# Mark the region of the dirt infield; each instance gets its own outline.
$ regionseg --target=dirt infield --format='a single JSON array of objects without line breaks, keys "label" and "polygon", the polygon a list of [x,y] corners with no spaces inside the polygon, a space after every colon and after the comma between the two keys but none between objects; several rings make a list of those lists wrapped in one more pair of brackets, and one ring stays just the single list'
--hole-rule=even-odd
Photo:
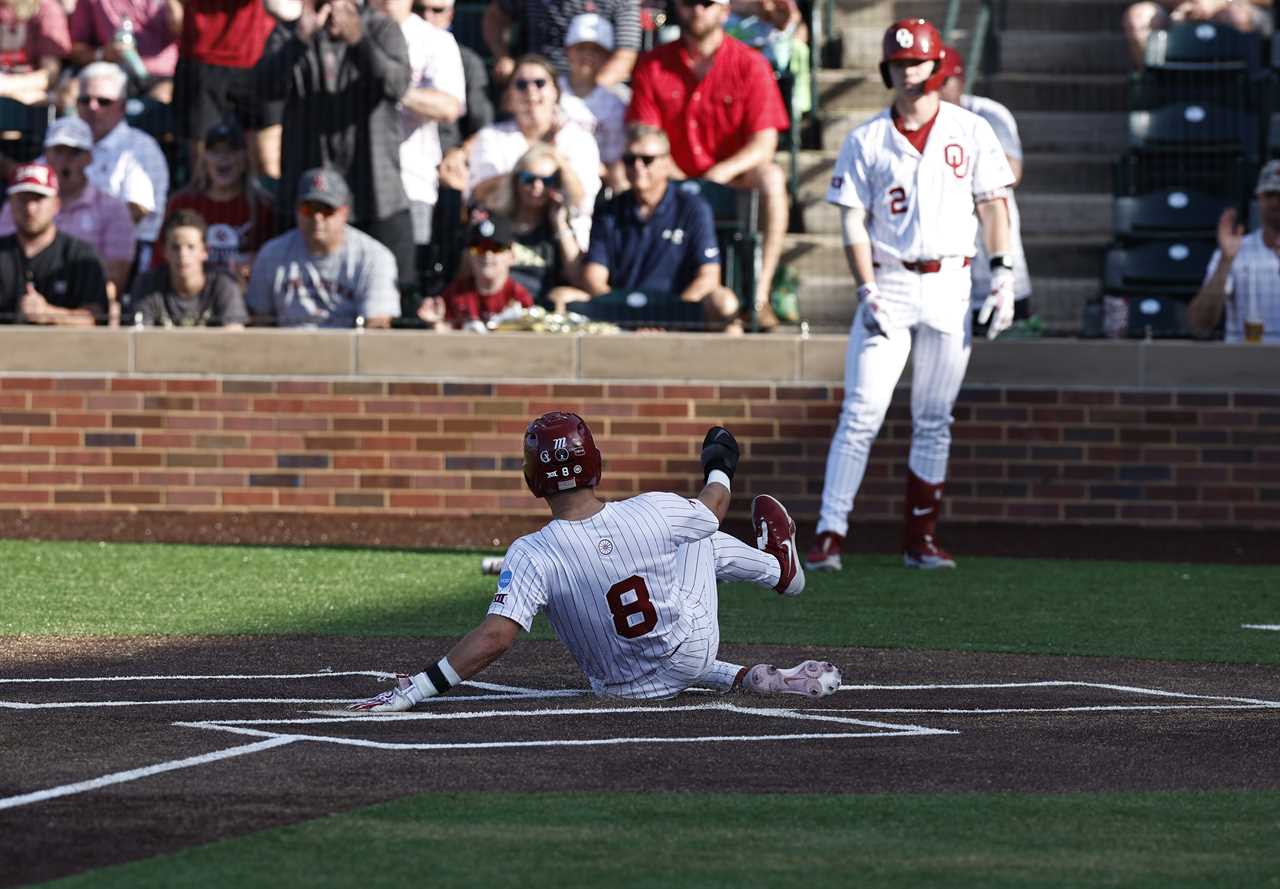
[{"label": "dirt infield", "polygon": [[423,791],[504,790],[815,792],[846,793],[1280,788],[1280,762],[1273,743],[1280,723],[1280,677],[1274,667],[886,650],[807,651],[758,646],[725,646],[721,656],[746,662],[828,656],[844,668],[846,687],[824,701],[687,693],[672,701],[645,705],[598,700],[583,694],[580,674],[558,643],[523,641],[476,685],[405,716],[352,718],[340,704],[379,689],[378,669],[419,665],[442,646],[429,640],[318,638],[90,638],[8,637],[0,649],[0,713],[7,750],[0,786],[0,834],[22,841],[5,843],[0,885],[15,885],[153,855]]}]

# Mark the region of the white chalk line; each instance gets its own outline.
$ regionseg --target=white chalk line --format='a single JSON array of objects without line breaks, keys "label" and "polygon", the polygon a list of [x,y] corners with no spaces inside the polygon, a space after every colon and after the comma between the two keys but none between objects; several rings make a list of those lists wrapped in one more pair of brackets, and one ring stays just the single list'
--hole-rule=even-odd
[{"label": "white chalk line", "polygon": [[838,708],[824,709],[820,712],[857,713],[892,715],[898,714],[907,715],[917,714],[926,715],[988,715],[1117,712],[1138,711],[1145,712],[1158,711],[1229,710],[1261,710],[1280,709],[1280,704],[1226,704],[1148,705],[1134,704],[1130,705],[1109,705],[1066,707],[1026,708],[978,708],[968,709],[946,708]]},{"label": "white chalk line", "polygon": [[92,779],[0,799],[0,810],[14,808],[59,797],[76,794],[184,768],[205,765],[222,760],[259,752],[292,743],[297,739],[286,736],[278,736],[253,743],[111,774]]},{"label": "white chalk line", "polygon": [[1242,624],[1240,628],[1270,631],[1280,631],[1280,624]]},{"label": "white chalk line", "polygon": [[368,676],[373,678],[386,679],[394,678],[396,674],[383,671],[366,670],[362,671],[324,671],[305,673],[273,674],[203,674],[181,675],[131,675],[80,677],[12,678],[0,678],[0,684],[41,683],[99,682],[166,681],[215,680],[261,680],[294,679],[357,676]]},{"label": "white chalk line", "polygon": [[867,691],[872,690],[906,691],[927,690],[968,690],[1055,687],[1080,687],[1172,698],[1231,702],[1259,705],[1268,707],[1280,706],[1280,702],[1241,697],[1176,692],[1159,689],[1084,681],[1034,681],[1030,682],[996,683],[932,684],[922,685],[886,685],[858,684],[840,685],[839,690]]},{"label": "white chalk line", "polygon": [[[351,703],[356,699],[344,698],[281,698],[179,699],[120,701],[79,701],[34,703],[10,701],[0,701],[0,709],[30,710],[195,705],[222,704],[336,704],[343,705]],[[542,699],[580,696],[583,692],[555,690],[542,693],[519,694],[471,695],[450,698],[442,697],[429,699],[438,705],[446,702],[453,704],[477,701],[508,701]]]}]

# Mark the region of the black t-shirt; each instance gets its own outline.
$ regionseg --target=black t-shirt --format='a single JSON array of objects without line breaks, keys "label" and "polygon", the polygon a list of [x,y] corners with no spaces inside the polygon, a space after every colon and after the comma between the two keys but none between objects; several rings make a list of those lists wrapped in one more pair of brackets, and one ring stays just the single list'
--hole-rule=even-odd
[{"label": "black t-shirt", "polygon": [[0,238],[0,322],[11,323],[20,320],[18,316],[27,281],[53,306],[67,309],[88,308],[101,321],[105,320],[108,306],[105,270],[92,245],[59,231],[50,245],[30,259],[24,256],[15,234]]},{"label": "black t-shirt", "polygon": [[562,283],[560,251],[549,223],[544,220],[534,229],[524,234],[516,234],[512,248],[514,253],[510,276],[528,290],[540,304],[545,305],[549,291]]},{"label": "black t-shirt", "polygon": [[220,270],[207,271],[204,286],[200,292],[191,296],[181,296],[173,289],[168,267],[162,266],[140,275],[134,283],[123,319],[126,324],[140,322],[147,326],[177,327],[218,326],[247,323],[248,315],[240,286],[232,276]]}]

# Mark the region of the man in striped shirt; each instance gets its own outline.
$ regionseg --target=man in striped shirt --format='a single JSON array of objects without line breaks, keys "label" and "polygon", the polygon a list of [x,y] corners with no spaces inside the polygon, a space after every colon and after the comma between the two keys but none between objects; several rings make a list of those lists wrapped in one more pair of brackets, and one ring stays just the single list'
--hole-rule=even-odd
[{"label": "man in striped shirt", "polygon": [[509,45],[509,32],[513,23],[520,22],[526,52],[542,55],[551,60],[562,77],[570,74],[564,43],[573,18],[586,13],[597,13],[612,25],[614,40],[611,55],[596,76],[597,86],[609,87],[628,82],[641,45],[640,0],[490,0],[483,21],[484,38],[494,57],[492,72],[496,82],[503,84],[514,72],[515,60]]},{"label": "man in striped shirt", "polygon": [[576,413],[552,412],[532,421],[524,438],[524,475],[532,494],[546,498],[554,519],[540,531],[517,539],[508,550],[488,617],[433,666],[413,676],[401,676],[393,689],[349,707],[362,712],[401,712],[474,676],[507,651],[521,628],[528,630],[536,613],[542,610],[598,695],[629,699],[667,699],[694,685],[723,693],[740,689],[759,694],[793,693],[815,698],[833,694],[840,686],[840,672],[830,663],[808,660],[786,670],[762,663],[750,668],[716,659],[719,642],[717,580],[751,581],[793,597],[804,589],[804,574],[795,550],[795,527],[782,504],[766,494],[755,497],[752,514],[758,549],[718,530],[731,501],[730,485],[738,460],[738,444],[724,427],[713,427],[704,439],[701,458],[706,484],[696,500],[669,493],[649,493],[607,504],[595,495],[603,464],[588,427]]}]

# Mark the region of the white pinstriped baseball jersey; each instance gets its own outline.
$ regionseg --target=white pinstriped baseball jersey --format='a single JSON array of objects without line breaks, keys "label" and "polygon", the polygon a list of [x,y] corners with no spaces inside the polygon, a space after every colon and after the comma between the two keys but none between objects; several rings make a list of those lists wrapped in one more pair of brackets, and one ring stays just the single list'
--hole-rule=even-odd
[{"label": "white pinstriped baseball jersey", "polygon": [[949,103],[941,103],[922,155],[895,127],[890,107],[858,126],[844,139],[826,198],[829,203],[865,210],[875,261],[891,258],[910,262],[956,256],[973,256],[978,224],[975,212],[975,196],[997,193],[1011,185],[1015,179],[999,142],[989,124],[979,116]]},{"label": "white pinstriped baseball jersey", "polygon": [[528,630],[536,613],[544,609],[556,633],[597,692],[622,697],[661,697],[679,692],[659,675],[677,649],[692,637],[704,637],[713,630],[710,659],[718,642],[714,568],[703,571],[712,591],[708,609],[690,587],[693,573],[685,563],[685,546],[713,535],[719,528],[715,515],[701,502],[670,493],[646,493],[624,501],[607,503],[596,515],[581,521],[554,520],[541,530],[517,539],[507,551],[496,594],[488,613],[507,617]]}]

